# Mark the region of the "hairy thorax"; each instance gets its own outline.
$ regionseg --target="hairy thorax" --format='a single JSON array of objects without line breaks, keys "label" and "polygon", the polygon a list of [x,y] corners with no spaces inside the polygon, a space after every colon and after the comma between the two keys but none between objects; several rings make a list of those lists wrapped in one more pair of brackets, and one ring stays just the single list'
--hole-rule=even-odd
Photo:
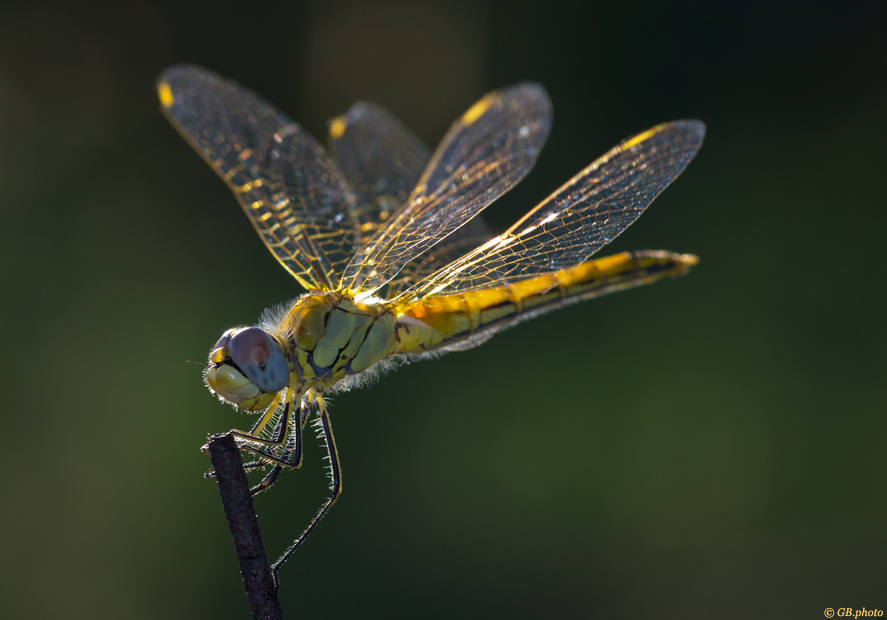
[{"label": "hairy thorax", "polygon": [[289,386],[303,393],[313,389],[321,392],[346,378],[363,372],[392,353],[395,346],[396,321],[394,315],[386,305],[377,303],[359,304],[343,292],[327,292],[306,295],[296,301],[273,329],[292,369]]}]

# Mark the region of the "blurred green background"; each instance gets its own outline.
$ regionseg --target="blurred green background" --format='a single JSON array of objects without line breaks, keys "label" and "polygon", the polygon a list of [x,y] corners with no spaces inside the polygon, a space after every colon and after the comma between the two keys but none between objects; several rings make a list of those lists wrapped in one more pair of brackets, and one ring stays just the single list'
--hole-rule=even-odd
[{"label": "blurred green background", "polygon": [[[887,608],[887,305],[883,291],[887,53],[885,4],[814,2],[348,2],[57,2],[36,0],[0,4],[0,269],[5,433],[0,614],[8,618],[246,618],[248,613],[227,528],[201,445],[206,435],[249,423],[206,393],[199,364],[220,333],[301,292],[261,243],[227,189],[158,112],[152,83],[166,65],[190,61],[234,78],[273,102],[317,136],[325,136],[326,121],[359,99],[381,102],[433,147],[456,117],[487,90],[525,80],[541,81],[555,102],[554,130],[534,173],[484,215],[496,231],[505,227],[619,140],[662,121],[699,117],[709,126],[706,145],[685,173],[610,250],[659,249],[698,253],[703,262],[687,277],[564,309],[499,335],[480,348],[402,368],[371,387],[334,398],[332,414],[344,470],[344,495],[325,522],[283,570],[281,599],[287,618],[821,617],[825,607]],[[256,503],[269,553],[275,556],[305,525],[326,493],[319,446],[311,440],[302,471],[288,474]]]}]

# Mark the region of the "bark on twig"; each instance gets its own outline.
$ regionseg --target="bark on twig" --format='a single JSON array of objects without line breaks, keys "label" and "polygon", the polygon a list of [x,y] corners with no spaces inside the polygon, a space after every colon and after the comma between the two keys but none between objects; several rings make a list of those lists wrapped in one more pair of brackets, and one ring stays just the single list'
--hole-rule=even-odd
[{"label": "bark on twig", "polygon": [[232,536],[248,602],[255,620],[282,620],[282,613],[261,536],[239,450],[231,434],[212,436],[209,443],[203,448],[209,453],[214,468],[219,491]]}]

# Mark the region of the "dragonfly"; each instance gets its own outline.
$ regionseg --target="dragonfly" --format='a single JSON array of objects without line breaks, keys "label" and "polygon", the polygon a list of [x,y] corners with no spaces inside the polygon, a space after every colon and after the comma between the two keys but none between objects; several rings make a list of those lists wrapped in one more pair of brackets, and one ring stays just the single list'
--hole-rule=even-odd
[{"label": "dragonfly", "polygon": [[230,188],[267,248],[306,292],[292,301],[266,311],[257,325],[228,329],[211,349],[204,374],[206,385],[220,400],[259,417],[249,431],[232,430],[248,469],[268,471],[250,491],[254,495],[270,488],[281,471],[302,466],[302,432],[311,413],[327,450],[331,493],[309,524],[272,566],[275,583],[280,568],[327,513],[342,492],[342,473],[326,400],[330,394],[362,386],[397,365],[477,346],[498,332],[530,318],[576,302],[686,273],[698,257],[665,251],[634,251],[593,259],[596,252],[625,230],[687,166],[702,145],[706,126],[696,119],[659,124],[620,143],[568,181],[504,232],[495,236],[477,215],[530,172],[550,132],[552,109],[547,92],[537,83],[523,83],[486,94],[454,122],[433,154],[383,107],[361,102],[328,123],[329,152],[276,108],[236,82],[199,67],[182,65],[164,70],[156,85],[162,112]]}]

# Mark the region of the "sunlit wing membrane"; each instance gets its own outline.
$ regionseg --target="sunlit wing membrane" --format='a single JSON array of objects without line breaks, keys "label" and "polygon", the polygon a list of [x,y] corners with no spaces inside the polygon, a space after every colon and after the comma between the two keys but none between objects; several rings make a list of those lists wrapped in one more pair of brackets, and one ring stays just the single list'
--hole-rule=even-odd
[{"label": "sunlit wing membrane", "polygon": [[586,261],[599,249],[625,230],[645,209],[687,166],[701,146],[705,131],[704,124],[698,121],[679,121],[659,125],[620,144],[577,175],[505,232],[445,267],[407,291],[396,302],[403,307],[425,296],[451,294],[504,284],[571,267]]},{"label": "sunlit wing membrane", "polygon": [[347,113],[332,120],[329,125],[329,137],[330,149],[345,177],[358,198],[354,214],[360,226],[361,244],[370,238],[384,221],[394,214],[406,201],[410,193],[416,186],[431,156],[430,151],[407,129],[382,107],[371,103],[360,102],[352,106]]},{"label": "sunlit wing membrane", "polygon": [[406,264],[393,280],[379,290],[380,297],[390,299],[395,297],[445,266],[486,242],[492,237],[492,233],[481,217],[477,216],[419,257]]},{"label": "sunlit wing membrane", "polygon": [[211,72],[196,67],[180,66],[165,70],[157,84],[162,109],[167,117],[231,188],[252,223],[268,247],[285,268],[307,289],[323,290],[335,287],[356,246],[357,225],[350,210],[355,199],[342,175],[321,146],[288,118],[250,91]]},{"label": "sunlit wing membrane", "polygon": [[451,128],[434,155],[404,207],[386,222],[345,268],[340,288],[359,294],[372,294],[396,276],[406,265],[449,236],[514,185],[531,169],[548,135],[551,123],[551,104],[542,86],[533,84],[524,84],[488,94],[468,110]]},{"label": "sunlit wing membrane", "polygon": [[[386,220],[404,206],[410,193],[416,186],[431,157],[431,153],[418,138],[382,107],[371,103],[362,102],[356,104],[345,114],[332,120],[329,125],[330,149],[358,200],[354,212],[365,240],[371,236]],[[490,239],[493,235],[480,217],[475,217],[420,257],[406,264],[393,280],[376,293],[383,298],[395,296],[418,281]]]}]

